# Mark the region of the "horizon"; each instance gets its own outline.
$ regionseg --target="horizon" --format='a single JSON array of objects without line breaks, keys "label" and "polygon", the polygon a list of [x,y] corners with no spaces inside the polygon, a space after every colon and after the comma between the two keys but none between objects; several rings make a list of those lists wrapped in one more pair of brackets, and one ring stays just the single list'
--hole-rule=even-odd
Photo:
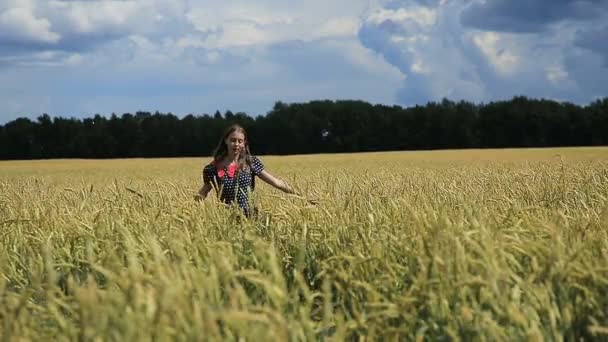
[{"label": "horizon", "polygon": [[[170,111],[168,112],[140,110],[132,112],[116,113],[111,113],[107,114],[97,113],[79,116],[61,116],[50,113],[42,113],[35,117],[21,116],[5,122],[0,121],[0,126],[19,119],[27,119],[35,122],[42,116],[46,115],[51,119],[64,119],[69,120],[74,119],[78,120],[91,119],[98,116],[109,120],[113,115],[120,119],[124,115],[136,115],[139,113],[145,113],[151,115],[175,115],[180,121],[188,116],[198,117],[213,116],[219,112],[223,119],[229,111],[234,115],[243,114],[254,119],[259,116],[266,116],[273,110],[271,109],[264,113],[256,115],[244,112],[238,112],[228,109],[222,112],[218,110],[210,113],[188,113],[180,115]],[[425,107],[433,103],[440,103],[444,100],[450,101],[454,103],[466,102],[478,106],[484,106],[492,103],[507,102],[511,101],[516,98],[524,97],[532,101],[550,101],[561,104],[571,104],[583,108],[591,105],[596,101],[608,100],[608,96],[600,98],[594,99],[587,103],[579,104],[569,101],[563,101],[546,98],[532,98],[521,95],[517,95],[507,99],[498,99],[486,102],[473,102],[462,99],[458,100],[445,99],[434,101],[430,101],[424,104],[417,104],[409,106],[394,104],[371,103],[363,100],[353,99],[332,100],[328,99],[311,100],[307,102],[282,103],[287,105],[306,104],[313,102],[321,102],[330,101],[334,103],[342,101],[346,101],[365,102],[372,106],[377,106],[377,105],[390,107],[397,106],[403,110],[407,110],[419,106]]]}]

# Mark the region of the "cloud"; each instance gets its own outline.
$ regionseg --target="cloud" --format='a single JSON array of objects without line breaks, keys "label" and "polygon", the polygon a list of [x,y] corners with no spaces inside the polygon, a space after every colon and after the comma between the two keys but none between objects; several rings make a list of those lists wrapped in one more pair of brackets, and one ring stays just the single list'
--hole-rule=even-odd
[{"label": "cloud", "polygon": [[49,6],[54,10],[61,11],[64,15],[64,21],[70,29],[73,34],[89,34],[104,31],[115,31],[126,28],[128,19],[134,16],[135,12],[140,6],[135,2],[68,2],[52,1]]},{"label": "cloud", "polygon": [[482,30],[509,32],[537,32],[547,29],[550,24],[566,20],[586,20],[600,17],[608,8],[606,1],[599,0],[486,0],[473,2],[461,13],[461,21],[464,26]]},{"label": "cloud", "polygon": [[575,40],[575,45],[588,50],[599,56],[603,59],[604,67],[608,67],[608,25],[604,24],[603,26],[592,28],[588,30],[584,30],[578,31]]},{"label": "cloud", "polygon": [[[375,54],[363,48],[354,39],[345,39],[338,41],[292,41],[269,46],[246,59],[247,51],[216,51],[218,59],[210,63],[207,49],[188,50],[185,54],[189,59],[169,60],[157,64],[136,54],[129,63],[123,63],[112,69],[88,64],[80,65],[77,73],[65,71],[65,67],[47,71],[44,79],[34,82],[36,75],[34,68],[22,71],[13,69],[5,76],[11,79],[19,77],[20,81],[10,86],[16,91],[29,85],[30,100],[34,107],[26,103],[12,104],[11,110],[22,112],[43,110],[55,115],[78,116],[95,113],[119,113],[138,110],[169,111],[179,114],[196,113],[212,113],[216,110],[243,111],[253,115],[263,114],[272,108],[275,101],[294,102],[327,98],[336,99],[365,99],[371,102],[382,103],[391,102],[396,88],[401,80],[398,72]],[[0,85],[1,94],[6,85]],[[159,47],[151,46],[153,51]]]},{"label": "cloud", "polygon": [[54,50],[86,52],[102,47],[104,44],[136,34],[144,35],[160,39],[173,35],[181,36],[185,26],[183,17],[188,8],[187,3],[164,0],[94,1],[29,0],[31,1],[9,1],[0,8],[0,44],[14,47],[0,51],[4,55],[49,49]]},{"label": "cloud", "polygon": [[42,51],[29,54],[26,56],[8,56],[0,57],[0,66],[5,64],[21,67],[36,67],[69,66],[79,65],[83,59],[82,55],[78,53],[71,53],[60,51],[46,50],[48,51]]},{"label": "cloud", "polygon": [[313,32],[313,37],[321,37],[344,36],[356,36],[359,29],[360,24],[358,18],[341,17],[332,19],[331,19],[323,23],[321,27],[317,30]]},{"label": "cloud", "polygon": [[[160,30],[136,24],[141,12],[159,5],[159,0],[150,8],[137,1],[137,10],[125,9],[124,16],[104,20],[80,11],[93,9],[78,2],[78,10],[70,6],[77,3],[57,4],[69,9],[63,16],[80,14],[80,20],[64,20],[57,30],[63,34],[62,40],[51,47],[22,54],[0,52],[0,75],[5,79],[19,81],[0,85],[0,93],[18,94],[27,90],[28,102],[2,102],[0,110],[34,115],[42,110],[54,115],[79,116],[103,113],[149,110],[170,111],[177,114],[213,112],[219,110],[245,111],[251,114],[262,114],[271,109],[275,101],[293,102],[325,98],[365,99],[373,102],[390,103],[403,76],[393,67],[376,54],[361,46],[356,35],[360,23],[359,12],[344,11],[345,2],[328,5],[342,8],[331,13],[319,14],[315,3],[290,12],[288,7],[259,10],[248,16],[234,9],[210,2],[206,10],[216,14],[214,18],[195,6],[176,6],[173,13],[162,11],[162,20],[174,22],[179,18],[184,22]],[[49,9],[45,15],[52,23],[58,14]],[[256,34],[243,34],[243,28],[249,28]],[[151,9],[144,17],[157,18]],[[97,8],[101,11],[111,14],[111,8]]]},{"label": "cloud", "polygon": [[608,77],[608,53],[605,42],[608,35],[608,3],[604,0],[511,1],[501,0],[309,0],[305,2],[224,0],[115,0],[111,1],[1,0],[0,5],[0,78],[0,120],[16,113],[50,113],[54,115],[82,115],[141,110],[158,110],[179,113],[197,113],[228,109],[256,114],[269,110],[277,99],[288,102],[327,98],[359,99],[377,103],[412,105],[446,98],[485,102],[520,95],[561,99],[583,103],[605,94],[605,81]]},{"label": "cloud", "polygon": [[[586,102],[600,95],[599,78],[608,79],[608,70],[600,64],[606,65],[606,47],[607,27],[598,23],[606,20],[605,4],[594,1],[553,1],[545,13],[540,10],[549,6],[549,2],[505,1],[500,0],[468,3],[454,1],[422,1],[402,0],[371,8],[358,35],[363,45],[379,54],[388,62],[396,67],[406,76],[397,95],[397,101],[405,106],[448,98],[475,101],[488,101],[522,95]],[[586,61],[586,66],[579,65],[578,61]]]},{"label": "cloud", "polygon": [[[42,50],[58,50],[84,53],[102,48],[107,44],[134,36],[143,37],[156,44],[170,45],[166,41],[180,42],[181,46],[189,44],[214,50],[241,47],[268,45],[293,40],[312,40],[340,36],[355,36],[359,25],[359,14],[365,1],[354,1],[338,0],[326,5],[322,0],[312,0],[306,3],[288,5],[274,1],[259,1],[254,4],[248,1],[235,1],[228,3],[216,0],[203,2],[180,0],[71,1],[61,0],[8,0],[0,6],[0,46],[13,45],[9,48],[0,48],[0,55],[13,57]],[[318,12],[320,4],[328,11]],[[335,15],[336,11],[341,12],[340,16]],[[23,23],[27,24],[24,31]]]},{"label": "cloud", "polygon": [[605,58],[595,53],[590,53],[585,49],[572,48],[564,52],[564,67],[569,76],[569,79],[578,86],[575,90],[564,95],[564,97],[580,102],[587,102],[595,99],[599,97],[606,97],[606,80],[608,80],[608,69]]},{"label": "cloud", "polygon": [[[290,41],[310,41],[329,37],[344,36],[356,36],[360,21],[359,15],[361,10],[358,4],[362,1],[354,1],[348,2],[344,0],[334,1],[328,4],[318,0],[303,3],[287,5],[283,3],[274,1],[262,1],[254,3],[242,1],[226,3],[213,1],[203,6],[194,5],[186,17],[201,35],[201,45],[208,48],[221,49],[234,47],[267,45]],[[325,11],[318,10],[323,7]],[[340,16],[335,15],[340,12]]]},{"label": "cloud", "polygon": [[479,79],[477,67],[464,52],[463,44],[471,46],[472,42],[464,39],[453,18],[447,14],[459,9],[455,4],[447,5],[436,2],[436,7],[425,7],[414,1],[403,1],[400,8],[393,1],[391,9],[382,8],[373,10],[366,19],[358,35],[363,45],[380,54],[390,63],[396,67],[406,76],[397,94],[397,102],[406,105],[412,105],[446,97],[476,100],[483,98],[485,90]]},{"label": "cloud", "polygon": [[480,33],[476,33],[472,35],[474,44],[484,55],[487,59],[489,63],[493,65],[498,72],[505,75],[512,74],[516,69],[520,62],[520,57],[513,52],[514,48],[506,49],[503,37],[499,33],[493,32],[482,32]]},{"label": "cloud", "polygon": [[419,6],[413,6],[409,8],[400,8],[395,10],[385,9],[380,9],[371,13],[368,17],[367,21],[374,24],[380,24],[386,21],[408,23],[415,23],[422,26],[426,26],[433,25],[436,20],[436,11],[430,8]]},{"label": "cloud", "polygon": [[45,45],[56,43],[61,37],[61,35],[52,31],[49,19],[36,17],[31,7],[24,6],[22,7],[12,7],[0,12],[0,42],[7,44],[37,43]]}]

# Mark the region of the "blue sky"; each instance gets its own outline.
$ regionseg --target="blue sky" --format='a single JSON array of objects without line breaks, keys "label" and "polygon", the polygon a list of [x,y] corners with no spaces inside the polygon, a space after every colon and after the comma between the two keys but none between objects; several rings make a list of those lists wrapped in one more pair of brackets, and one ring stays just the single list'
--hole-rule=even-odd
[{"label": "blue sky", "polygon": [[171,112],[178,115],[212,113],[218,110],[242,111],[254,116],[267,113],[276,101],[299,102],[320,99],[358,99],[374,103],[409,106],[443,98],[481,102],[511,98],[517,94],[585,104],[608,94],[608,1],[604,0],[316,0],[296,1],[274,0],[241,1],[153,0],[0,0],[0,124],[21,117],[35,118],[42,113],[66,117],[89,117],[97,113],[107,115],[141,110]]}]

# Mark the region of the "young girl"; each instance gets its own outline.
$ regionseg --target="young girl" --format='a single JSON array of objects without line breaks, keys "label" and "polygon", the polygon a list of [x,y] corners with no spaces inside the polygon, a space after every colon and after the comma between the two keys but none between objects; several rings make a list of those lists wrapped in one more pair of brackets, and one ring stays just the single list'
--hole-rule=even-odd
[{"label": "young girl", "polygon": [[221,201],[229,205],[233,205],[235,201],[247,217],[253,215],[249,206],[249,194],[254,189],[256,176],[271,185],[287,193],[292,194],[296,192],[284,181],[273,176],[265,170],[261,161],[250,153],[248,140],[244,128],[238,125],[232,125],[226,129],[215,150],[212,161],[203,168],[203,185],[195,199],[200,200],[205,199],[211,189],[215,189]]}]

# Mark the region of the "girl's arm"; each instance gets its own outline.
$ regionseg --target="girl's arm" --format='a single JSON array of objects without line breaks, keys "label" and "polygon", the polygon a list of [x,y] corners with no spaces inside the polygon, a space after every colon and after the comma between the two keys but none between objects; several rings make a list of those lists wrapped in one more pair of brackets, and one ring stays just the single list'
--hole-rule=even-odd
[{"label": "girl's arm", "polygon": [[263,170],[258,174],[259,178],[263,180],[265,182],[286,193],[292,194],[296,194],[295,193],[294,189],[289,186],[284,180],[277,178],[272,175],[265,170]]},{"label": "girl's arm", "polygon": [[207,196],[212,187],[211,183],[205,183],[201,188],[198,193],[195,197],[195,200],[200,201],[200,200],[204,200]]},{"label": "girl's arm", "polygon": [[[273,176],[269,173],[264,170],[258,174],[258,175],[262,180],[271,185],[285,192],[290,194],[294,194],[300,197],[305,198],[300,195],[296,193],[296,191],[283,180],[277,178]],[[314,205],[318,204],[318,200],[305,199],[307,202]]]}]

